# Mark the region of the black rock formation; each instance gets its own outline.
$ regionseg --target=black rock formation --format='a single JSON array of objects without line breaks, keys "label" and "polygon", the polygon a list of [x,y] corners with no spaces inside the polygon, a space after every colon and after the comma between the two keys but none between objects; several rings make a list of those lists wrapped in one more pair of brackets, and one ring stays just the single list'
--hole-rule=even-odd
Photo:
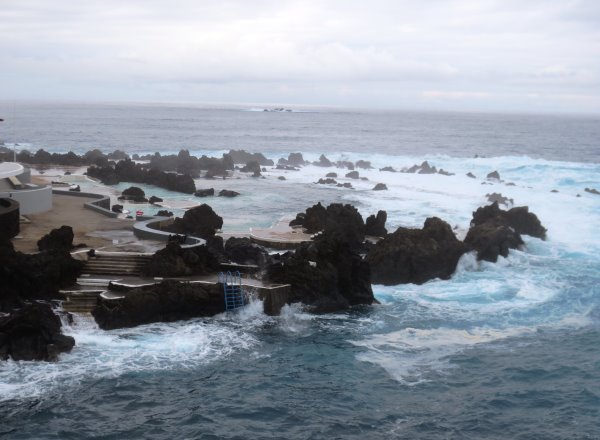
[{"label": "black rock formation", "polygon": [[214,188],[208,188],[204,189],[199,189],[193,194],[197,197],[201,197],[214,196],[215,192]]},{"label": "black rock formation", "polygon": [[187,210],[182,218],[176,218],[169,229],[170,231],[181,234],[186,234],[195,236],[206,239],[213,237],[216,231],[222,228],[223,222],[222,217],[218,216],[209,205],[203,204]]},{"label": "black rock formation", "polygon": [[227,197],[232,198],[237,196],[241,194],[240,193],[232,190],[228,190],[224,189],[220,191],[218,195],[220,197]]},{"label": "black rock formation", "polygon": [[55,250],[70,251],[73,247],[73,243],[74,235],[72,227],[64,225],[59,228],[54,229],[40,239],[37,243],[38,248],[40,251],[49,250]]},{"label": "black rock formation", "polygon": [[524,234],[543,239],[545,239],[547,230],[542,225],[538,218],[535,214],[529,212],[528,207],[515,207],[507,211],[500,209],[496,201],[490,205],[478,208],[473,214],[471,226],[475,226],[485,223],[491,223],[497,225],[507,226],[514,229],[519,234]]},{"label": "black rock formation", "polygon": [[380,210],[377,215],[373,215],[369,216],[366,220],[365,229],[365,235],[377,237],[385,237],[387,234],[387,229],[385,228],[385,224],[387,220],[387,212]]},{"label": "black rock formation", "polygon": [[373,283],[379,284],[392,285],[404,283],[413,283],[420,284],[435,278],[448,279],[455,270],[459,259],[466,250],[466,246],[457,239],[448,223],[436,217],[426,219],[423,229],[398,228],[395,232],[388,235],[373,246],[367,255],[366,260],[371,265],[372,279]]},{"label": "black rock formation", "polygon": [[169,322],[197,317],[213,316],[225,311],[223,292],[222,286],[218,284],[214,285],[197,283],[179,283],[175,281],[164,281],[159,284],[130,290],[124,299],[118,300],[101,300],[98,306],[92,310],[92,314],[100,327],[105,330],[129,327],[156,322]]},{"label": "black rock formation", "polygon": [[0,360],[11,358],[16,361],[57,361],[59,353],[70,351],[75,344],[74,338],[61,334],[61,320],[52,310],[50,304],[37,302],[27,304],[8,315],[0,317]]},{"label": "black rock formation", "polygon": [[315,313],[326,313],[344,309],[352,305],[376,303],[372,292],[369,266],[355,250],[355,245],[347,236],[343,228],[336,229],[328,229],[311,243],[301,245],[295,252],[289,252],[281,256],[279,261],[269,266],[267,273],[268,279],[274,282],[291,284],[291,302],[301,302],[309,306],[311,311]]}]

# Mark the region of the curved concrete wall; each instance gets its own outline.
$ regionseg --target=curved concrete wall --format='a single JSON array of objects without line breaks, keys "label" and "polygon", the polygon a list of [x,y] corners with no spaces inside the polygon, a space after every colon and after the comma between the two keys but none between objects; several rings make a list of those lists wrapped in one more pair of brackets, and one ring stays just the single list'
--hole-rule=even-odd
[{"label": "curved concrete wall", "polygon": [[118,213],[112,212],[110,208],[111,208],[110,198],[109,196],[93,193],[53,189],[52,191],[54,195],[55,194],[66,195],[76,197],[94,198],[98,200],[84,203],[84,207],[88,209],[93,210],[99,213],[108,217],[115,218],[118,216]]},{"label": "curved concrete wall", "polygon": [[[149,226],[163,222],[170,222],[171,218],[157,216],[150,219],[136,222],[133,227],[135,236],[141,239],[145,239],[163,241],[168,241],[170,236],[174,235],[172,232],[164,231],[152,228]],[[204,245],[206,241],[200,238],[187,235],[186,242],[180,247],[186,248]]]},{"label": "curved concrete wall", "polygon": [[20,232],[20,208],[19,203],[15,200],[7,198],[2,198],[0,201],[0,238],[7,239],[13,238],[15,236]]},{"label": "curved concrete wall", "polygon": [[52,190],[51,186],[41,186],[24,189],[0,192],[0,198],[11,198],[19,202],[20,206],[20,213],[25,215],[30,214],[34,214],[48,211],[52,209]]}]

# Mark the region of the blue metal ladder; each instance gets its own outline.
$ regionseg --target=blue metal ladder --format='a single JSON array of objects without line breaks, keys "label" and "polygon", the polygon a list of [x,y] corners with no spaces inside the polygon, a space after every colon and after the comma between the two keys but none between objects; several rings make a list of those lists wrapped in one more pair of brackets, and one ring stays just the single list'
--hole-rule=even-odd
[{"label": "blue metal ladder", "polygon": [[219,273],[219,280],[223,285],[224,290],[225,306],[225,310],[232,310],[244,306],[244,296],[241,283],[241,275],[239,271],[232,273],[228,271]]}]

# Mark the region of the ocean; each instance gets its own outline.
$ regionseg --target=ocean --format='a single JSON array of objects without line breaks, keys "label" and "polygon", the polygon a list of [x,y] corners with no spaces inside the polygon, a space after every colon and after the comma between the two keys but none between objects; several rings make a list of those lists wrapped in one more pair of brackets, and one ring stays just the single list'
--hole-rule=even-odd
[{"label": "ocean", "polygon": [[[585,191],[585,187],[600,189],[600,117],[582,116],[427,113],[293,107],[291,112],[267,112],[248,106],[28,103],[0,103],[0,136],[9,147],[83,152],[93,148],[140,153],[175,153],[184,147],[194,154],[219,155],[231,149],[258,151],[275,160],[295,151],[314,161],[323,153],[331,160],[370,160],[374,169],[358,171],[369,180],[345,180],[343,170],[306,166],[299,172],[268,169],[264,179],[197,180],[197,186],[234,189],[243,194],[235,199],[214,198],[206,200],[224,220],[224,232],[243,232],[254,226],[265,227],[321,201],[351,203],[365,216],[386,209],[388,231],[400,226],[421,227],[426,217],[437,216],[449,222],[460,237],[467,231],[473,210],[487,203],[486,194],[496,192],[513,199],[515,206],[528,205],[549,231],[545,241],[525,236],[525,247],[494,263],[478,262],[472,254],[463,256],[451,280],[433,280],[422,285],[372,286],[379,305],[358,307],[336,314],[310,315],[298,305],[286,306],[280,317],[266,317],[259,302],[253,302],[238,313],[194,320],[101,332],[91,320],[79,316],[63,330],[75,338],[77,346],[56,363],[0,362],[0,439],[60,438],[235,439],[263,438],[300,439],[600,439],[600,196]],[[451,172],[452,176],[379,172],[384,165],[400,169],[425,161]],[[354,189],[334,188],[313,183],[330,171],[338,172],[340,182],[351,181]],[[147,194],[157,194],[177,206],[195,198],[144,185]],[[490,171],[499,171],[503,183],[483,184]],[[371,191],[375,183],[386,183],[388,191]]]}]

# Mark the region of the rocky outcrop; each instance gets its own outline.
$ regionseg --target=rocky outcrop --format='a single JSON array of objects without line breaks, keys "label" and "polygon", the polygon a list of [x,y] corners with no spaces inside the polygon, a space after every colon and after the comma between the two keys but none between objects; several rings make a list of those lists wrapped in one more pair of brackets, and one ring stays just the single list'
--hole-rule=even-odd
[{"label": "rocky outcrop", "polygon": [[387,235],[387,229],[385,228],[385,224],[387,220],[387,212],[380,210],[377,215],[373,215],[369,216],[366,220],[365,229],[365,235],[377,237],[383,237]]},{"label": "rocky outcrop", "polygon": [[379,171],[392,172],[396,172],[396,171],[393,167],[389,166],[385,166],[387,167],[380,168]]},{"label": "rocky outcrop", "polygon": [[377,183],[373,189],[375,191],[388,190],[387,185],[383,183]]},{"label": "rocky outcrop", "polygon": [[319,157],[319,161],[315,162],[313,162],[314,165],[324,167],[329,167],[333,166],[332,162],[323,154]]},{"label": "rocky outcrop", "polygon": [[524,234],[543,239],[545,239],[547,230],[542,225],[538,218],[535,214],[529,212],[528,207],[515,207],[507,211],[500,209],[496,201],[490,205],[478,208],[473,214],[471,225],[474,226],[486,223],[513,228],[519,234]]},{"label": "rocky outcrop", "polygon": [[469,230],[465,238],[464,243],[469,249],[477,252],[477,259],[493,262],[497,261],[499,255],[507,257],[510,249],[516,249],[524,243],[519,234],[509,227],[488,222],[473,226]]},{"label": "rocky outcrop", "polygon": [[305,165],[305,162],[302,153],[290,153],[287,159],[281,158],[279,159],[278,164],[278,165],[287,166],[291,166],[296,167]]},{"label": "rocky outcrop", "polygon": [[599,191],[594,188],[587,188],[587,187],[583,190],[588,193],[596,195],[600,195],[600,191]]},{"label": "rocky outcrop", "polygon": [[337,184],[337,182],[335,179],[331,178],[321,178],[315,183],[320,184]]},{"label": "rocky outcrop", "polygon": [[337,173],[333,172],[328,172],[330,173],[327,173],[325,177],[328,178],[336,178],[338,177]]},{"label": "rocky outcrop", "polygon": [[488,173],[486,177],[489,180],[495,180],[499,181],[500,179],[500,174],[497,172],[499,171],[493,171],[489,173]]},{"label": "rocky outcrop", "polygon": [[245,166],[239,170],[242,172],[252,173],[260,175],[261,171],[261,167],[257,160],[254,160],[247,162]]},{"label": "rocky outcrop", "polygon": [[371,163],[370,161],[362,160],[358,160],[355,165],[357,169],[358,168],[366,169],[370,169],[372,168]]},{"label": "rocky outcrop", "polygon": [[124,208],[123,205],[119,204],[115,204],[111,206],[111,211],[117,213],[122,213]]},{"label": "rocky outcrop", "polygon": [[60,353],[70,351],[75,343],[74,339],[61,333],[61,320],[52,310],[49,303],[29,303],[11,313],[7,316],[0,317],[0,360],[11,358],[16,361],[56,361]]},{"label": "rocky outcrop", "polygon": [[179,283],[175,281],[164,281],[159,284],[133,289],[127,293],[126,297],[120,300],[101,300],[98,306],[91,311],[100,328],[106,330],[129,327],[156,322],[168,322],[199,317],[212,316],[225,311],[223,289],[220,284],[213,285],[198,283]]},{"label": "rocky outcrop", "polygon": [[232,190],[228,190],[224,189],[220,191],[218,195],[220,197],[226,197],[231,198],[236,197],[240,195],[240,193]]},{"label": "rocky outcrop", "polygon": [[466,246],[456,238],[450,226],[442,220],[436,217],[426,219],[423,229],[398,228],[394,233],[388,235],[373,246],[367,255],[366,260],[371,266],[372,282],[378,284],[392,285],[404,283],[413,283],[420,284],[435,278],[448,279],[455,270],[460,257],[466,250]]},{"label": "rocky outcrop", "polygon": [[204,189],[199,189],[193,194],[197,197],[201,197],[214,196],[215,192],[214,188],[208,188]]},{"label": "rocky outcrop", "polygon": [[157,216],[168,217],[173,217],[174,213],[172,211],[164,210],[159,210],[156,214]]},{"label": "rocky outcrop", "polygon": [[54,229],[40,239],[37,243],[38,248],[40,251],[51,250],[57,250],[70,251],[73,247],[73,243],[74,235],[72,227],[64,225],[59,228]]},{"label": "rocky outcrop", "polygon": [[172,172],[166,172],[156,168],[147,169],[144,165],[136,163],[128,159],[116,163],[112,162],[103,163],[87,168],[87,175],[100,180],[107,185],[113,185],[122,182],[130,182],[150,184],[173,191],[191,194],[195,192],[195,185],[193,179],[190,174],[180,174]]},{"label": "rocky outcrop", "polygon": [[264,166],[273,166],[274,164],[273,160],[267,158],[261,153],[250,153],[243,150],[229,150],[228,156],[232,159],[234,164],[246,164],[251,161],[256,161],[259,165]]},{"label": "rocky outcrop", "polygon": [[217,230],[221,230],[223,223],[223,219],[213,211],[213,210],[209,205],[203,204],[187,210],[182,218],[176,218],[171,226],[168,230],[181,234],[187,234],[207,239],[213,236]]},{"label": "rocky outcrop", "polygon": [[118,200],[125,200],[132,201],[138,203],[145,203],[149,201],[145,197],[145,193],[142,189],[138,187],[133,186],[123,190],[123,191],[120,197],[118,197]]},{"label": "rocky outcrop", "polygon": [[225,243],[224,248],[225,254],[230,261],[240,264],[256,265],[260,267],[265,267],[270,260],[268,253],[264,248],[253,243],[249,238],[245,237],[238,238],[236,237],[230,237]]},{"label": "rocky outcrop", "polygon": [[359,172],[357,171],[350,171],[344,176],[347,178],[358,179],[359,177]]},{"label": "rocky outcrop", "polygon": [[344,229],[340,228],[327,230],[312,243],[302,245],[294,252],[289,252],[281,256],[279,261],[268,267],[267,278],[273,282],[291,284],[291,302],[301,302],[309,306],[310,310],[315,313],[326,313],[344,309],[352,305],[369,304],[376,302],[372,292],[369,266],[360,256],[355,249],[355,243],[347,239]]},{"label": "rocky outcrop", "polygon": [[320,202],[309,208],[303,213],[299,213],[295,219],[290,224],[290,226],[302,226],[309,233],[316,233],[327,229],[336,230],[341,230],[348,235],[347,239],[355,243],[361,243],[364,241],[365,227],[364,220],[358,211],[354,206],[347,204],[345,205],[337,203],[331,204],[325,209]]},{"label": "rocky outcrop", "polygon": [[470,178],[474,179],[477,177],[471,172],[469,172],[465,175]]},{"label": "rocky outcrop", "polygon": [[202,275],[217,272],[219,268],[218,263],[218,259],[211,252],[206,245],[189,248],[182,248],[179,243],[173,240],[168,242],[164,248],[156,252],[151,258],[142,271],[144,275],[152,277],[177,277],[195,275]]},{"label": "rocky outcrop", "polygon": [[163,199],[154,195],[150,197],[148,201],[149,201],[150,204],[153,204],[163,202]]}]

